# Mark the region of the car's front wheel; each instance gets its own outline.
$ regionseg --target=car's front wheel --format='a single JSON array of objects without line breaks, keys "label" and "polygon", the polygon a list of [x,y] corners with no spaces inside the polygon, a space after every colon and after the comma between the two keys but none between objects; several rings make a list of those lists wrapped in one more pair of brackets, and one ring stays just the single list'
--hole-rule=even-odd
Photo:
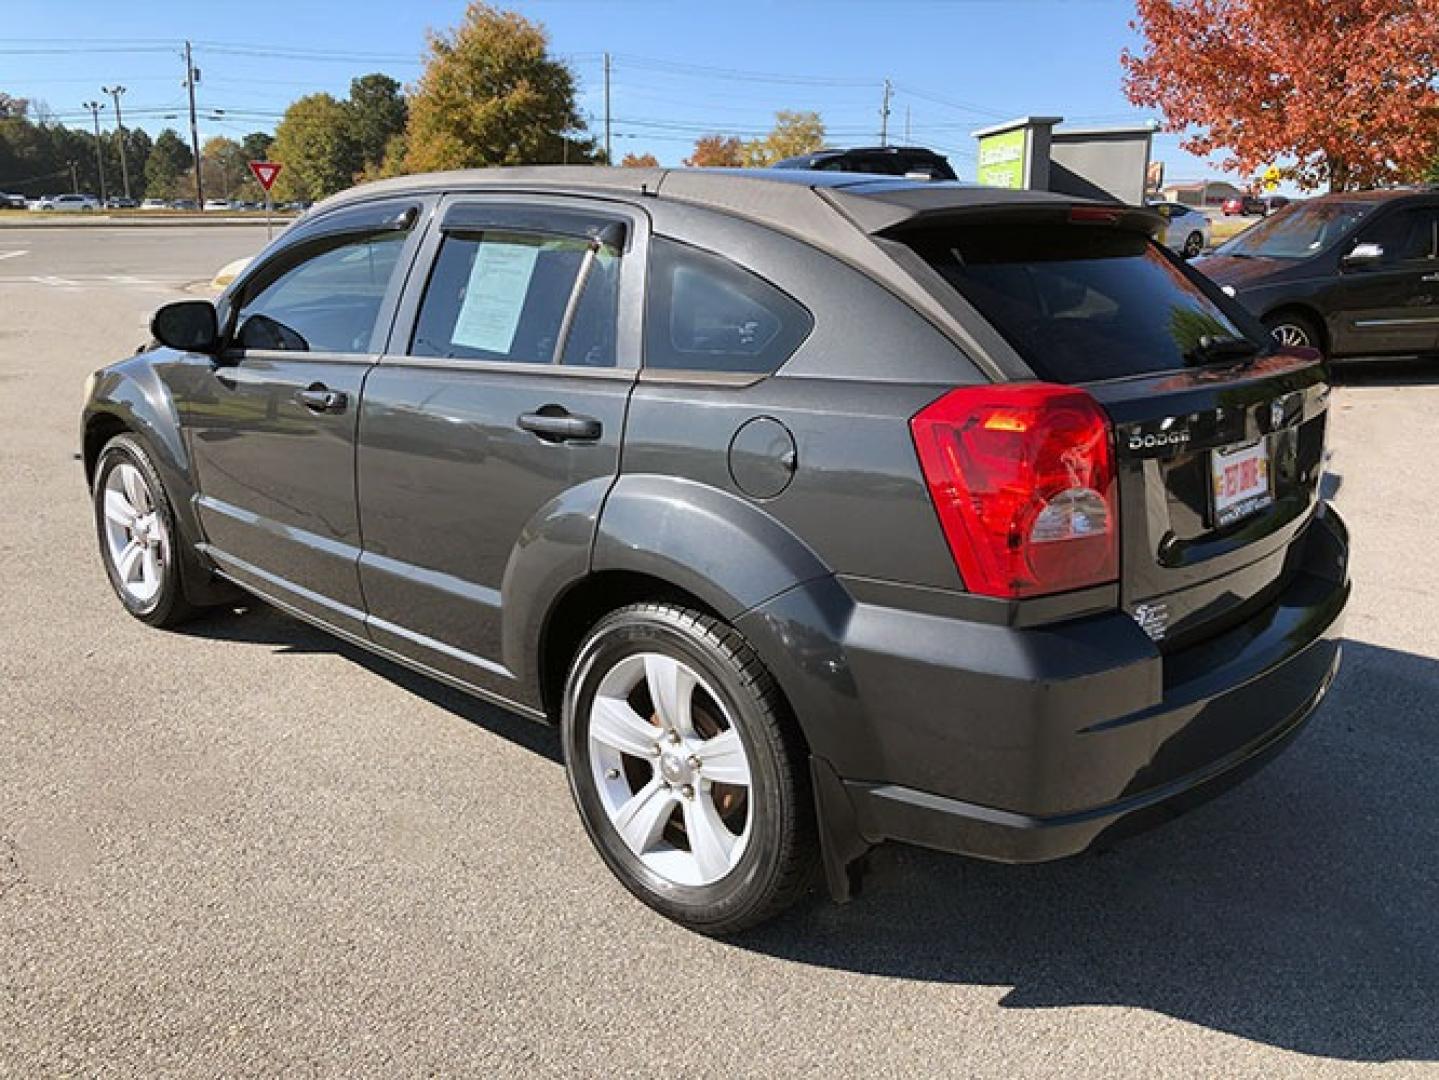
[{"label": "car's front wheel", "polygon": [[774,681],[742,635],[718,620],[680,606],[653,603],[628,606],[604,618],[584,641],[572,665],[563,705],[562,734],[569,780],[583,823],[604,861],[628,889],[652,908],[687,927],[709,934],[732,934],[769,918],[794,901],[810,882],[816,855],[812,805],[806,781],[805,756],[785,718],[784,705]]},{"label": "car's front wheel", "polygon": [[190,617],[195,610],[184,597],[178,562],[178,537],[171,505],[158,474],[143,445],[131,435],[118,435],[104,446],[97,463],[93,492],[95,518],[102,556],[111,585],[126,609],[135,617],[153,626],[172,626]]},{"label": "car's front wheel", "polygon": [[1198,231],[1194,231],[1189,234],[1184,243],[1182,252],[1185,258],[1190,259],[1196,258],[1202,251],[1204,242],[1202,234]]}]

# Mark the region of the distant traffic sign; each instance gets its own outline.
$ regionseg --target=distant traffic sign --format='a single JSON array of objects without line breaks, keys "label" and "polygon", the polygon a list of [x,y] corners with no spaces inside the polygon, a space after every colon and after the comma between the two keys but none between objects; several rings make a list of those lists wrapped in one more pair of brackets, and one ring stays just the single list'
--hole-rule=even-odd
[{"label": "distant traffic sign", "polygon": [[259,161],[251,161],[247,164],[257,180],[266,192],[270,191],[282,168],[282,164],[277,162]]}]

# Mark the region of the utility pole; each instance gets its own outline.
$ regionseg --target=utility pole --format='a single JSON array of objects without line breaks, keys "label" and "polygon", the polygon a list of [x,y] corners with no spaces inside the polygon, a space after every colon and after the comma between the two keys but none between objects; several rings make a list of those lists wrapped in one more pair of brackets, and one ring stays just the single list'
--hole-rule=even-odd
[{"label": "utility pole", "polygon": [[124,193],[124,197],[128,201],[131,197],[131,191],[125,143],[125,134],[121,110],[120,97],[126,92],[126,88],[121,85],[110,87],[102,87],[103,92],[111,95],[114,103],[117,127]]},{"label": "utility pole", "polygon": [[98,112],[105,107],[103,103],[92,101],[83,103],[83,107],[91,111],[95,138],[97,164],[99,175],[100,197],[102,208],[107,199],[106,184],[101,139],[98,118]]},{"label": "utility pole", "polygon": [[77,163],[73,160],[68,160],[67,163],[69,169],[72,182],[72,194],[79,194],[77,168]]},{"label": "utility pole", "polygon": [[197,210],[203,211],[204,205],[201,160],[196,113],[195,86],[199,77],[199,73],[193,64],[191,44],[187,39],[185,43],[184,57],[186,66],[186,78],[184,83],[188,93],[189,118],[193,158],[194,162],[196,203]]},{"label": "utility pole", "polygon": [[611,146],[611,107],[610,103],[611,67],[611,58],[609,53],[605,51],[603,62],[604,74],[605,142],[606,164],[613,165],[613,160]]},{"label": "utility pole", "polygon": [[890,105],[892,93],[892,85],[890,79],[884,79],[882,103],[880,113],[881,119],[880,142],[881,146],[888,146],[888,122],[891,110]]}]

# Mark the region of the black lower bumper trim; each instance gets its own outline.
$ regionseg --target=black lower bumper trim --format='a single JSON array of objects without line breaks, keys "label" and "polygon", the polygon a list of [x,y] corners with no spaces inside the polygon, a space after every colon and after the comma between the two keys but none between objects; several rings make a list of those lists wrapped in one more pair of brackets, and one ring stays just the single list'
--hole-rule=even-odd
[{"label": "black lower bumper trim", "polygon": [[858,832],[871,844],[891,840],[1008,863],[1044,862],[1080,853],[1096,843],[1153,827],[1227,790],[1271,760],[1301,731],[1329,688],[1339,663],[1340,648],[1336,642],[1328,673],[1312,697],[1302,707],[1255,742],[1209,764],[1203,769],[1117,802],[1068,813],[1039,817],[1006,811],[894,785],[843,781]]}]

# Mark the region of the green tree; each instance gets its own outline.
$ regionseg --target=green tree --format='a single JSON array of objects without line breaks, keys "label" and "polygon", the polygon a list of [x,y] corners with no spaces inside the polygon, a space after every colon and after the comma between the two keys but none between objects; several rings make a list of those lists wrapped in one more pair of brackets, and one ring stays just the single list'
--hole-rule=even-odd
[{"label": "green tree", "polygon": [[565,64],[549,56],[546,30],[515,13],[501,11],[482,2],[471,2],[460,26],[449,32],[430,32],[428,61],[410,101],[406,166],[412,171],[533,163],[592,161],[597,157],[593,141],[573,134],[584,130],[576,106],[573,74]]},{"label": "green tree", "polygon": [[770,133],[762,139],[752,140],[744,145],[744,164],[754,167],[766,166],[783,159],[816,151],[823,148],[825,140],[825,128],[818,112],[781,110],[776,113],[776,122]]},{"label": "green tree", "polygon": [[169,198],[177,197],[190,193],[183,189],[182,181],[193,166],[193,156],[189,147],[176,131],[166,127],[156,138],[144,167],[145,191],[148,197]]},{"label": "green tree", "polygon": [[276,129],[274,142],[270,149],[271,157],[285,166],[273,189],[278,200],[298,199],[317,200],[350,186],[360,166],[357,144],[351,133],[348,113],[345,104],[325,92],[301,97],[289,106]]},{"label": "green tree", "polygon": [[262,161],[267,160],[274,142],[274,136],[264,132],[252,132],[245,136],[239,141],[247,161]]},{"label": "green tree", "polygon": [[352,80],[345,107],[349,116],[351,134],[355,142],[361,169],[370,172],[381,167],[392,139],[405,131],[408,115],[408,107],[399,82],[383,74],[373,73]]}]

